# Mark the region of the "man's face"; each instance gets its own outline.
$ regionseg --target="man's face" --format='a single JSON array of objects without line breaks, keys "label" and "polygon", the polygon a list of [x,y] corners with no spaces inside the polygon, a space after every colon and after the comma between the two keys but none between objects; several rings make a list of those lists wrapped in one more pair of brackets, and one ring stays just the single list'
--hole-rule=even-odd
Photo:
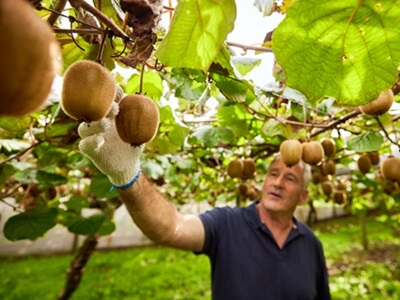
[{"label": "man's face", "polygon": [[303,204],[307,198],[308,194],[307,190],[303,188],[304,180],[304,174],[302,166],[298,164],[288,168],[280,159],[276,159],[271,165],[265,178],[262,190],[262,199],[261,203],[263,207],[272,212],[293,213],[297,205]]}]

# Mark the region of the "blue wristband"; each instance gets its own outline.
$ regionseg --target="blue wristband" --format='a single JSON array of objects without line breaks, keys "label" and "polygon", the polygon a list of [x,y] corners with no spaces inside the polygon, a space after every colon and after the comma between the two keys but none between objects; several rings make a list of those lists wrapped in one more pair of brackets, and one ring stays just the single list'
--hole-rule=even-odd
[{"label": "blue wristband", "polygon": [[138,179],[141,173],[141,169],[139,169],[137,173],[131,181],[123,185],[119,186],[117,186],[113,184],[110,190],[110,194],[114,189],[125,189],[133,185]]}]

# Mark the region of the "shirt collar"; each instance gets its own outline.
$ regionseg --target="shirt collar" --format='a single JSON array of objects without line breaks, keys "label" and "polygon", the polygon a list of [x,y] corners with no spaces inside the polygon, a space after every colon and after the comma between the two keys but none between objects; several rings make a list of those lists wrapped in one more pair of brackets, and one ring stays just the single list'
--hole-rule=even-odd
[{"label": "shirt collar", "polygon": [[[256,229],[261,227],[264,225],[261,219],[258,214],[256,206],[259,202],[259,200],[255,200],[257,201],[253,201],[250,205],[246,207],[244,212],[246,220]],[[301,222],[299,222],[293,215],[293,229],[297,231],[301,234],[305,234],[305,230],[304,226],[301,226]]]}]

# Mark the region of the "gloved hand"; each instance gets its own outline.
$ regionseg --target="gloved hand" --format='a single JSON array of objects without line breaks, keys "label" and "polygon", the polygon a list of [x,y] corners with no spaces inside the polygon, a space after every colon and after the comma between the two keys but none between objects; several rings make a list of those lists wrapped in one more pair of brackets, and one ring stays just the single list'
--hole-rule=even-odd
[{"label": "gloved hand", "polygon": [[144,146],[134,147],[121,140],[116,130],[115,119],[119,112],[119,108],[118,104],[114,102],[107,116],[100,121],[88,123],[81,123],[78,128],[78,133],[82,139],[79,144],[80,150],[89,157],[101,172],[107,175],[114,187],[119,188],[125,188],[130,186],[136,181],[140,174],[140,156],[143,150]]}]

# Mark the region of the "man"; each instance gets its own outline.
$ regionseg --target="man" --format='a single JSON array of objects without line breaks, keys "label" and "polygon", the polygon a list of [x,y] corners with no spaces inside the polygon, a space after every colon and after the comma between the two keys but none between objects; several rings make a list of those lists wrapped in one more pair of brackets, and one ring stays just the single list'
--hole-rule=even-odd
[{"label": "man", "polygon": [[110,180],[119,191],[126,207],[138,227],[152,240],[163,245],[192,251],[209,256],[212,268],[212,285],[213,299],[232,300],[250,300],[265,299],[280,300],[301,299],[308,300],[317,299],[321,300],[330,299],[327,270],[321,244],[306,225],[296,220],[293,216],[296,206],[304,203],[308,195],[307,187],[311,177],[310,167],[302,162],[289,168],[278,158],[271,163],[263,185],[261,199],[244,208],[216,208],[199,215],[185,215],[178,212],[171,203],[164,199],[140,171],[140,157],[143,147],[132,147],[120,140],[115,128],[114,119],[118,112],[118,105],[114,104],[107,118],[90,124],[82,123],[78,130],[82,138],[79,147]]}]

